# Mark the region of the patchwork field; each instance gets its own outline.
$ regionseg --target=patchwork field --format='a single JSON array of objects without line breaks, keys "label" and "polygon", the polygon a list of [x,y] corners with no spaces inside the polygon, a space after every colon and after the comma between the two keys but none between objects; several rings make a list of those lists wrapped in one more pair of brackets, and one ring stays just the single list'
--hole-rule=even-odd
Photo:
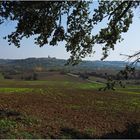
[{"label": "patchwork field", "polygon": [[0,138],[57,138],[140,138],[140,86],[136,85],[127,86],[125,89],[118,88],[116,91],[98,91],[99,88],[104,86],[102,83],[90,82],[77,78],[66,75],[60,75],[58,76],[51,76],[44,80],[29,81],[15,80],[1,80],[0,83]]}]

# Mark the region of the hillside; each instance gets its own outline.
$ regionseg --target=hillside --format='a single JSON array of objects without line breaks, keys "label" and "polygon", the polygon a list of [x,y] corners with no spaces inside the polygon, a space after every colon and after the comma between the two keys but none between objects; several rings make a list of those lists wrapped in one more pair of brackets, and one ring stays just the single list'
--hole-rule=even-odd
[{"label": "hillside", "polygon": [[[67,61],[63,59],[59,59],[53,58],[47,57],[49,58],[36,58],[18,59],[0,59],[0,69],[9,70],[15,68],[20,70],[29,69],[35,69],[39,68],[44,69],[61,69],[78,70],[89,70],[87,71],[93,70],[108,69],[112,69],[119,70],[123,68],[124,68],[127,63],[123,61],[84,61],[79,64],[75,66],[65,66],[65,65]],[[139,69],[140,67],[140,66],[138,67]]]},{"label": "hillside", "polygon": [[27,58],[29,59],[11,60],[7,60],[1,59],[0,62],[0,131],[0,139],[52,139],[69,139],[106,138],[140,138],[140,134],[139,130],[140,126],[140,84],[139,78],[131,79],[124,81],[128,84],[125,88],[117,86],[115,91],[110,90],[104,91],[98,90],[105,86],[106,79],[104,77],[104,72],[107,72],[113,76],[117,70],[123,68],[126,64],[125,62],[117,61],[84,61],[78,65],[73,67],[71,66],[65,66],[66,60],[62,60],[53,58]]}]

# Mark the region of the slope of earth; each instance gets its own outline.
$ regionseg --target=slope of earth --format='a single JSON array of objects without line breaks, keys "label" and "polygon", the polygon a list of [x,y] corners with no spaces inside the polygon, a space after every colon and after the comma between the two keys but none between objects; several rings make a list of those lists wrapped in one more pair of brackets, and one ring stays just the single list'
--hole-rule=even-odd
[{"label": "slope of earth", "polygon": [[[86,82],[79,79],[74,78],[64,75],[62,79],[62,75],[57,77],[50,79],[42,81],[24,81],[4,80],[0,82],[0,138],[67,138],[140,138],[140,100],[139,87],[137,87],[137,94],[133,93],[134,94],[127,93],[127,89],[124,93],[119,92],[115,92],[109,91],[104,92],[98,91],[99,87],[103,86],[102,84],[92,83]],[[61,80],[59,79],[61,76]]]}]

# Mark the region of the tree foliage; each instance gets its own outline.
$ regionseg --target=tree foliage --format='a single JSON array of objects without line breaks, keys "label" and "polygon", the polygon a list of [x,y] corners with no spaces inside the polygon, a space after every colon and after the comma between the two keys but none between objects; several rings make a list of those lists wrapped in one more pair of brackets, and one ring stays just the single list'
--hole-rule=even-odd
[{"label": "tree foliage", "polygon": [[[102,60],[106,58],[110,49],[114,49],[115,43],[122,41],[121,34],[128,31],[134,15],[134,10],[140,5],[140,1],[126,1],[122,0],[120,1],[97,1],[99,2],[91,1],[61,1],[57,2],[51,1],[18,1],[0,1],[0,24],[4,23],[7,20],[16,21],[17,24],[15,30],[11,34],[7,35],[8,42],[13,44],[18,47],[20,47],[20,42],[24,37],[28,38],[35,34],[35,43],[41,47],[47,44],[54,46],[55,45],[62,41],[66,42],[65,46],[67,51],[71,53],[71,56],[68,62],[73,64],[77,64],[81,59],[90,54],[94,53],[94,44],[101,44],[102,48],[103,54]],[[95,33],[96,26],[102,22],[106,22],[105,27],[101,27],[97,33]],[[137,54],[140,55],[140,52]]]}]

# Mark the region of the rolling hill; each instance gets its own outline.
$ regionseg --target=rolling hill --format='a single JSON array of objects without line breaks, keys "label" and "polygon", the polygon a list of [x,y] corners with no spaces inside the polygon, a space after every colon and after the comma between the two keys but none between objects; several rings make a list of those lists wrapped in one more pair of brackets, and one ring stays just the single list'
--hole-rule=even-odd
[{"label": "rolling hill", "polygon": [[[5,69],[3,70],[17,69],[23,70],[26,69],[26,70],[29,69],[41,68],[44,69],[61,69],[78,70],[89,70],[87,71],[93,70],[108,69],[112,69],[119,70],[125,67],[128,63],[123,61],[83,61],[79,64],[75,66],[71,66],[69,65],[65,66],[65,65],[67,61],[63,59],[59,59],[53,58],[47,57],[49,58],[36,58],[18,59],[0,59],[0,70]],[[140,68],[140,66],[137,67]]]}]

